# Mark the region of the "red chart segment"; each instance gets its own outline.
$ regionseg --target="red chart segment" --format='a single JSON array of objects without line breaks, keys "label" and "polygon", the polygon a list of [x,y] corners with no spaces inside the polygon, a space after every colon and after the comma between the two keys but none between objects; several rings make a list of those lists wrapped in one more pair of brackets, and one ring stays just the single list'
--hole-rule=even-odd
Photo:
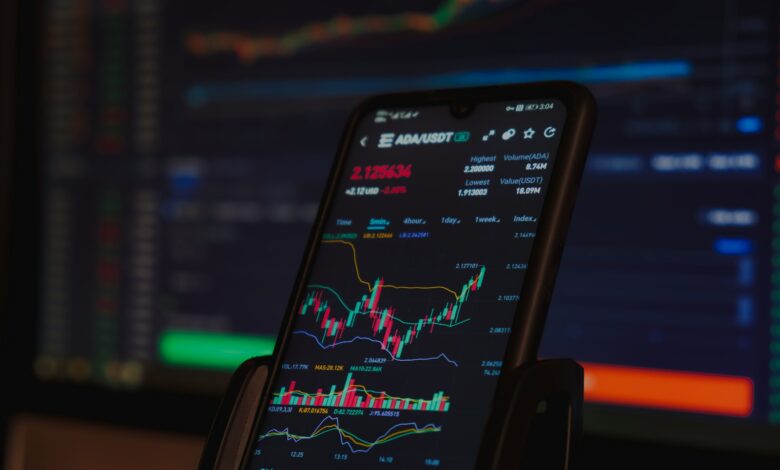
[{"label": "red chart segment", "polygon": [[273,393],[271,405],[352,408],[384,410],[399,410],[445,412],[450,410],[450,398],[441,391],[435,392],[430,399],[401,397],[393,396],[384,391],[375,391],[367,389],[364,385],[357,384],[349,372],[341,389],[337,390],[336,385],[332,385],[326,393],[321,387],[314,393],[309,393],[296,389],[297,381],[292,381],[288,387],[281,387],[278,391]]},{"label": "red chart segment", "polygon": [[[405,347],[411,344],[424,333],[433,334],[437,327],[451,328],[461,325],[469,320],[462,318],[461,312],[471,293],[476,292],[482,287],[486,270],[483,265],[480,271],[468,280],[459,291],[454,293],[455,300],[444,304],[438,308],[434,308],[414,321],[407,321],[399,318],[395,306],[380,307],[380,302],[383,291],[388,288],[420,289],[423,287],[386,285],[383,278],[376,279],[370,289],[370,294],[365,294],[350,308],[336,291],[327,286],[317,285],[310,285],[310,290],[299,308],[298,315],[303,316],[312,316],[320,332],[320,344],[335,344],[343,339],[346,331],[355,328],[358,319],[367,317],[370,322],[370,335],[381,342],[382,349],[390,353],[395,360],[403,357]],[[339,316],[335,314],[333,307],[325,298],[328,293],[334,295],[347,312],[346,316]]]}]

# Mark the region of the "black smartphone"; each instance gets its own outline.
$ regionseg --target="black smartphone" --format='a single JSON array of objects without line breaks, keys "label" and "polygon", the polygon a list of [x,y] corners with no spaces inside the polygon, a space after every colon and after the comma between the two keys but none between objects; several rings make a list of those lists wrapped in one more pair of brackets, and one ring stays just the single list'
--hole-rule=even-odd
[{"label": "black smartphone", "polygon": [[247,469],[482,468],[484,440],[499,431],[489,429],[503,375],[535,358],[595,117],[594,99],[583,87],[569,83],[546,83],[388,95],[369,99],[354,112],[344,136],[292,298],[241,467]]}]

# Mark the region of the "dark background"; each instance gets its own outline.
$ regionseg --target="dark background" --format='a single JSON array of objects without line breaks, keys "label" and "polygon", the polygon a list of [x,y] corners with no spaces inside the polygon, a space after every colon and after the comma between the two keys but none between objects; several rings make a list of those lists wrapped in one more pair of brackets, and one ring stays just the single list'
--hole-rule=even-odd
[{"label": "dark background", "polygon": [[[776,169],[777,7],[771,1],[631,2],[527,1],[478,4],[446,27],[433,33],[395,32],[328,42],[284,56],[241,61],[231,52],[199,56],[187,48],[187,37],[221,31],[276,35],[337,14],[392,13],[409,9],[432,12],[440,2],[254,5],[243,2],[108,2],[3,2],[0,193],[0,288],[3,368],[11,394],[3,402],[3,416],[26,412],[194,434],[204,434],[229,370],[168,364],[158,355],[157,341],[168,329],[272,336],[278,324],[329,162],[347,112],[365,94],[401,89],[493,83],[526,79],[573,78],[591,86],[599,101],[600,119],[542,351],[546,355],[568,355],[589,362],[749,377],[755,383],[754,412],[747,419],[601,405],[588,407],[589,432],[581,448],[584,459],[616,466],[671,465],[689,457],[708,464],[776,465],[765,453],[777,448],[778,396],[773,288],[778,281],[773,271]],[[154,252],[150,299],[138,295],[139,221],[149,224]],[[707,212],[720,207],[755,215],[754,223],[728,226],[708,223]],[[746,155],[758,164],[717,170],[706,165],[713,154]],[[53,9],[81,32],[73,42],[51,37]],[[605,66],[660,63],[653,73],[610,75]],[[660,171],[663,161],[680,163],[693,154],[706,164],[686,171]],[[57,63],[81,68],[81,72],[51,87]],[[121,234],[118,245],[100,246],[103,222]],[[729,254],[715,248],[719,239],[737,241],[742,251]],[[67,375],[67,364],[87,365],[88,374]],[[128,365],[142,368],[141,378],[119,374]],[[68,123],[65,146],[52,129]],[[56,98],[72,92],[79,98],[64,107]],[[141,49],[151,56],[151,69],[141,67]],[[55,201],[68,200],[68,212],[57,214]],[[42,358],[55,366],[33,373]],[[64,256],[66,270],[51,277]],[[151,199],[151,216],[138,208]],[[138,39],[151,29],[154,40]],[[63,281],[59,298],[52,286]]]}]

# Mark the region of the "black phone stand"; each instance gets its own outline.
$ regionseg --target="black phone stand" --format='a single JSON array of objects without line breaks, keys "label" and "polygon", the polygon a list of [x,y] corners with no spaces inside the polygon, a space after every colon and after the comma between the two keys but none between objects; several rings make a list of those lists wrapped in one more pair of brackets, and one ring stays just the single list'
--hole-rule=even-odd
[{"label": "black phone stand", "polygon": [[[480,451],[492,464],[489,468],[497,470],[517,470],[532,469],[569,470],[575,445],[580,433],[583,395],[583,370],[575,361],[568,359],[536,360],[502,376],[503,387],[499,390],[496,402],[502,404],[491,415],[489,428],[497,430],[493,440]],[[254,420],[259,406],[264,403],[263,394],[272,363],[270,357],[257,357],[245,361],[233,374],[204,446],[198,470],[239,470],[246,443],[250,441]]]}]

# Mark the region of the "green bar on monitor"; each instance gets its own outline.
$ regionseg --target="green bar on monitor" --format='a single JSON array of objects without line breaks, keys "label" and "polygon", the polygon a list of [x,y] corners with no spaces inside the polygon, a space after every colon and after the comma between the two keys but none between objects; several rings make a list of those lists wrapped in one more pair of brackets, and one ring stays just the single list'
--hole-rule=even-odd
[{"label": "green bar on monitor", "polygon": [[256,336],[227,333],[175,330],[169,330],[162,333],[158,344],[160,358],[164,364],[174,366],[183,366],[233,370],[244,361],[252,357],[272,354],[275,342],[275,337],[269,336]]}]

